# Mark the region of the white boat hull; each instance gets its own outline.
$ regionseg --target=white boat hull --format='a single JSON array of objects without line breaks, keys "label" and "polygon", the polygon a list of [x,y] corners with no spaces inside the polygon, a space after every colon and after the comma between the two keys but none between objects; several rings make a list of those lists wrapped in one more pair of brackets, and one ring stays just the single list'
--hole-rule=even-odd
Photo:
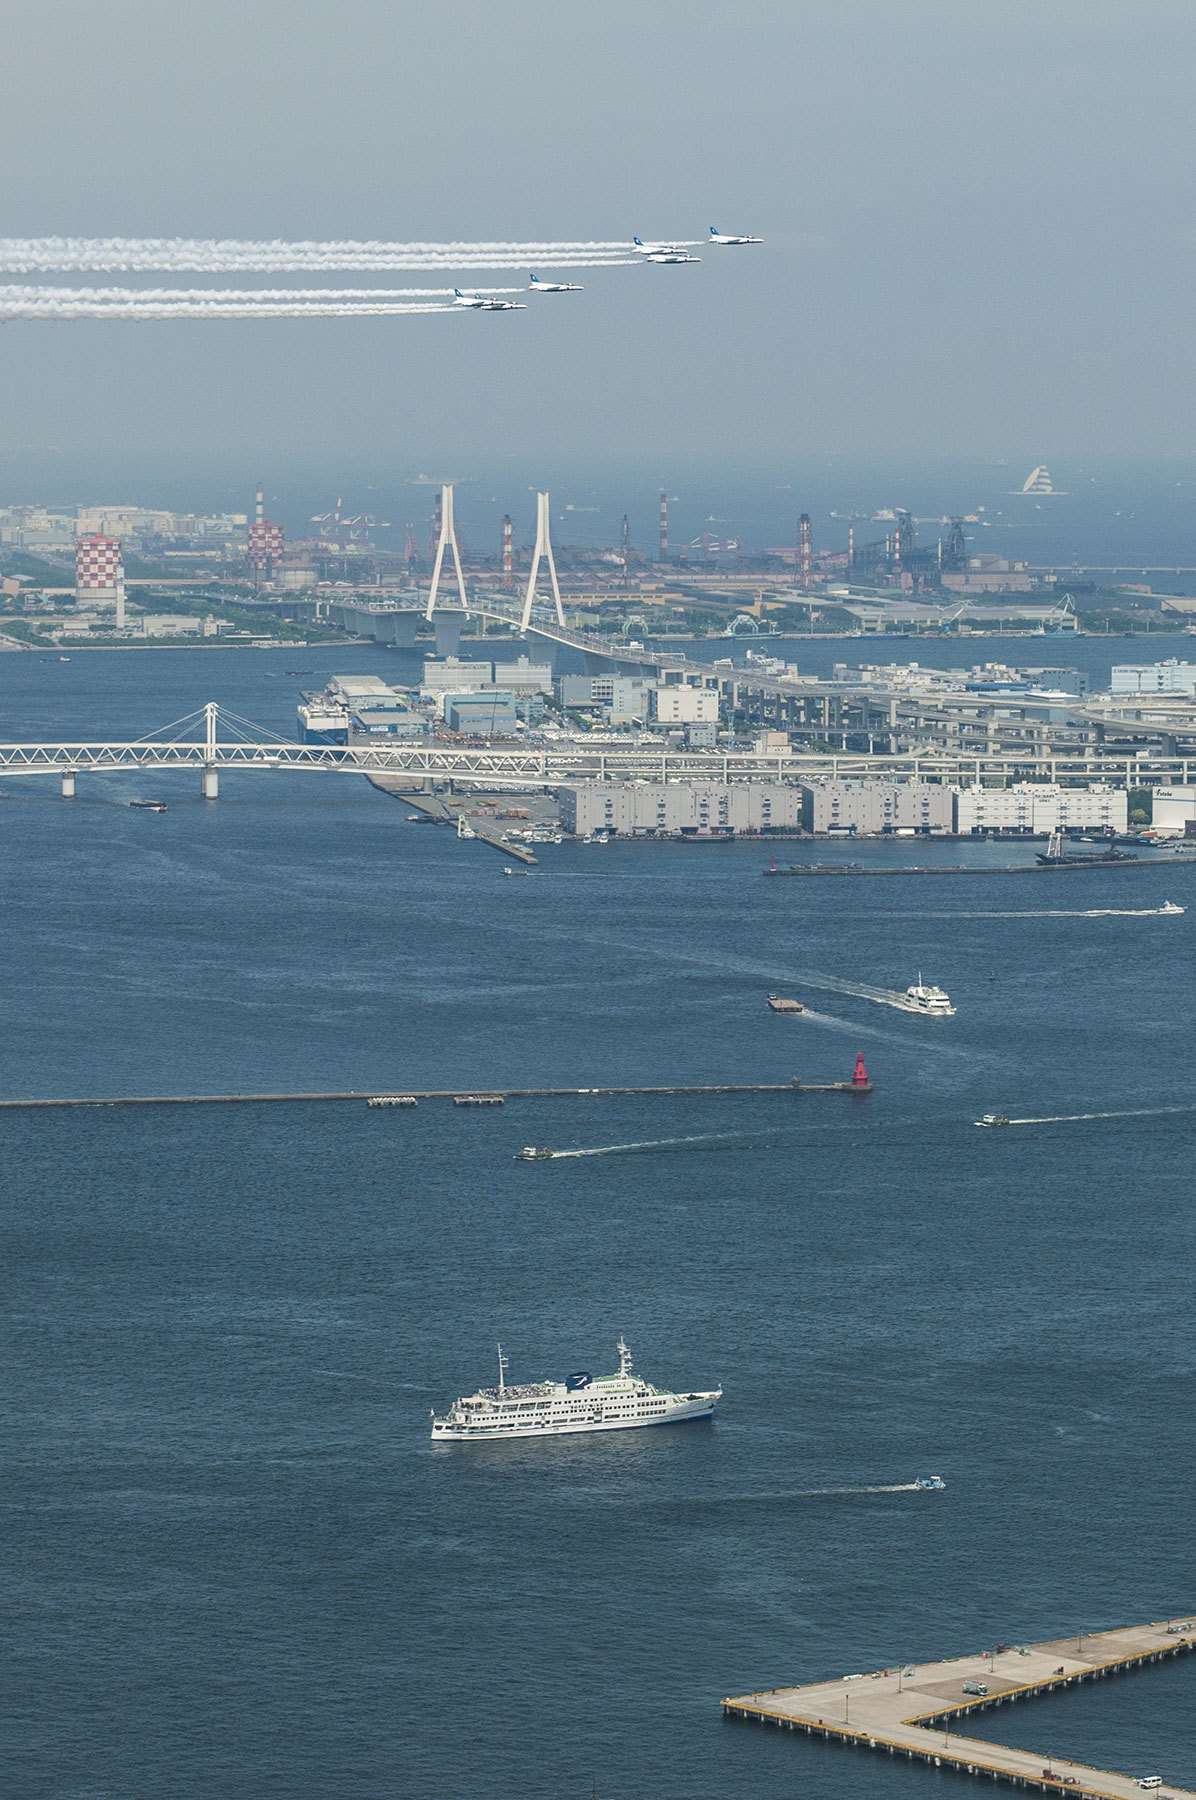
[{"label": "white boat hull", "polygon": [[438,1419],[433,1422],[431,1434],[433,1440],[463,1442],[486,1440],[583,1434],[644,1428],[712,1417],[719,1396],[707,1394],[682,1401],[672,1407],[645,1417],[620,1418],[582,1417],[565,1420],[517,1420],[510,1423],[459,1424],[449,1420]]}]

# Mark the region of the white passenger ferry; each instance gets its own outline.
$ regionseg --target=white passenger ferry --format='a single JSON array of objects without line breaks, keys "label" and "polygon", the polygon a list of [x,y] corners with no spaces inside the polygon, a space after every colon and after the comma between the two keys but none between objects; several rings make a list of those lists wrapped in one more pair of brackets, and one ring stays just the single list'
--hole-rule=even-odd
[{"label": "white passenger ferry", "polygon": [[955,1010],[946,991],[936,986],[925,985],[920,971],[917,982],[909,986],[906,991],[905,1002],[908,1009],[931,1016],[944,1017],[954,1016]]},{"label": "white passenger ferry", "polygon": [[595,1377],[584,1371],[569,1375],[562,1383],[550,1381],[511,1386],[506,1380],[507,1361],[499,1345],[499,1385],[456,1400],[443,1416],[433,1415],[431,1438],[463,1441],[618,1430],[671,1423],[711,1416],[723,1390],[678,1394],[655,1388],[632,1373],[632,1356],[623,1339],[618,1340],[619,1368],[617,1374]]}]

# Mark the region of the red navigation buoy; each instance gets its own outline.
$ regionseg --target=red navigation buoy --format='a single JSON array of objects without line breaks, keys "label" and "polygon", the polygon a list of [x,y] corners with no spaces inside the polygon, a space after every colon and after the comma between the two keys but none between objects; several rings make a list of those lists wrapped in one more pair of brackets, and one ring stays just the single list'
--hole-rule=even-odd
[{"label": "red navigation buoy", "polygon": [[852,1086],[869,1086],[869,1081],[862,1052],[857,1054],[852,1080]]}]

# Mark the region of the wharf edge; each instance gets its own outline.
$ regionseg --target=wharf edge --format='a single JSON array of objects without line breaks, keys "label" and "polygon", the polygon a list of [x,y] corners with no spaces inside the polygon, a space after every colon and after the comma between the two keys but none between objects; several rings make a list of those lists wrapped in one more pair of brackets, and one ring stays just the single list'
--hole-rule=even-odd
[{"label": "wharf edge", "polygon": [[[1162,1621],[1023,1646],[1002,1647],[997,1654],[1018,1679],[995,1674],[995,1653],[983,1652],[938,1663],[897,1666],[878,1676],[845,1678],[723,1699],[723,1717],[768,1724],[847,1745],[865,1748],[1043,1793],[1076,1795],[1078,1800],[1140,1800],[1142,1778],[1159,1773],[1153,1767],[1132,1775],[1110,1772],[1067,1759],[974,1739],[952,1740],[950,1722],[990,1708],[1139,1668],[1196,1651],[1196,1623]],[[1155,1791],[1168,1800],[1192,1800],[1191,1791],[1164,1783]],[[964,1685],[986,1687],[984,1695],[966,1696]]]},{"label": "wharf edge", "polygon": [[[401,1089],[402,1094],[415,1100],[456,1100],[478,1095],[504,1099],[535,1098],[562,1098],[645,1095],[650,1096],[837,1093],[864,1094],[872,1092],[871,1083],[843,1082],[816,1084],[793,1080],[785,1083],[537,1088],[462,1087],[436,1090]],[[0,1099],[0,1110],[137,1106],[253,1104],[295,1102],[364,1102],[388,1090],[375,1088],[345,1091],[210,1094],[12,1099]]]},{"label": "wharf edge", "polygon": [[1042,874],[1053,871],[1104,870],[1128,867],[1147,868],[1174,867],[1178,859],[1129,857],[1113,862],[1070,863],[1063,862],[1016,865],[894,865],[881,867],[846,864],[838,866],[814,865],[793,865],[783,868],[766,868],[761,871],[766,877],[864,877],[965,874],[969,875]]}]

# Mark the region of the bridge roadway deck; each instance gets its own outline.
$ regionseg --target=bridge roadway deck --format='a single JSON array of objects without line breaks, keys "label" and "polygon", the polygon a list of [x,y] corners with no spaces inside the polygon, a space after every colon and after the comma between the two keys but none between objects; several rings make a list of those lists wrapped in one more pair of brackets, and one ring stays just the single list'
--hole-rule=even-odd
[{"label": "bridge roadway deck", "polygon": [[663,750],[657,747],[602,747],[573,743],[531,748],[484,745],[364,745],[347,748],[287,743],[146,741],[72,741],[0,744],[0,775],[77,774],[136,770],[297,771],[403,775],[414,783],[449,780],[481,786],[555,787],[581,780],[631,781],[732,780],[798,781],[811,778],[854,779],[888,773],[958,781],[1023,772],[1032,765],[1048,769],[1052,778],[1104,776],[1136,786],[1152,780],[1188,780],[1191,759],[1164,755],[1042,755],[1028,751],[863,753],[833,752],[771,754]]},{"label": "bridge roadway deck", "polygon": [[[890,1669],[869,1677],[855,1676],[725,1699],[724,1714],[888,1753],[1046,1793],[1092,1796],[1094,1800],[1142,1800],[1140,1778],[1163,1772],[1152,1765],[1134,1776],[1109,1772],[1069,1760],[952,1734],[951,1725],[979,1711],[1133,1669],[1196,1649],[1196,1624],[1185,1621],[1179,1630],[1170,1622],[1147,1624],[1003,1650],[971,1654],[937,1663]],[[1155,1791],[1172,1800],[1193,1800],[1190,1791],[1167,1785]],[[965,1695],[964,1683],[985,1685],[987,1697]]]}]

